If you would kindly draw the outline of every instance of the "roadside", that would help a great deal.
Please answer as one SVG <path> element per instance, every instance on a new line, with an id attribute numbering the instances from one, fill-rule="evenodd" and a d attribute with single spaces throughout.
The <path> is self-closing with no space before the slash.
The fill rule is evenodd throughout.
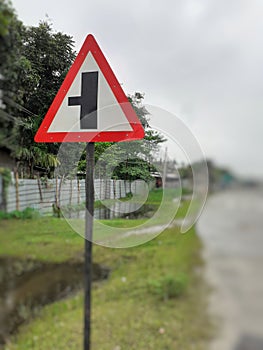
<path id="1" fill-rule="evenodd" d="M 207 289 L 202 276 L 203 264 L 201 255 L 202 246 L 194 228 L 184 235 L 180 234 L 178 228 L 174 227 L 164 231 L 159 237 L 141 246 L 125 249 L 113 249 L 94 245 L 94 261 L 100 265 L 107 266 L 111 272 L 109 278 L 102 282 L 96 282 L 93 286 L 92 337 L 93 350 L 105 350 L 125 349 L 138 350 L 164 349 L 204 350 L 211 335 L 211 324 L 206 311 Z M 0 232 L 1 251 L 11 255 L 16 254 L 21 257 L 25 256 L 50 262 L 75 261 L 81 261 L 84 243 L 82 238 L 72 231 L 64 220 L 43 218 L 23 221 L 5 221 Z M 83 302 L 82 291 L 73 294 L 69 293 L 67 298 L 46 306 L 29 322 L 20 327 L 18 335 L 12 337 L 5 347 L 6 350 L 39 350 L 44 348 L 51 349 L 80 349 L 82 345 L 83 311 Z M 118 225 L 124 225 L 133 220 L 118 219 Z M 187 207 L 186 202 L 177 215 L 183 215 Z"/>
<path id="2" fill-rule="evenodd" d="M 262 300 L 263 290 L 262 270 L 263 264 L 263 249 L 262 220 L 263 206 L 262 197 L 263 191 L 259 188 L 253 189 L 238 189 L 222 192 L 210 197 L 197 226 L 199 235 L 205 244 L 205 254 L 207 277 L 209 282 L 214 288 L 211 299 L 211 313 L 217 316 L 218 335 L 211 344 L 211 350 L 255 350 L 262 350 L 263 346 L 263 304 Z"/>

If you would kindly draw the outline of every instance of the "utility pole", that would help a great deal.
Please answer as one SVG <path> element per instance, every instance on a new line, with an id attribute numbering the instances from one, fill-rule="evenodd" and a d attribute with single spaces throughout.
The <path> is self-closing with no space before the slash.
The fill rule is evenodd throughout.
<path id="1" fill-rule="evenodd" d="M 163 166 L 163 178 L 162 180 L 163 188 L 165 188 L 166 184 L 167 168 L 167 146 L 165 149 L 164 163 Z"/>

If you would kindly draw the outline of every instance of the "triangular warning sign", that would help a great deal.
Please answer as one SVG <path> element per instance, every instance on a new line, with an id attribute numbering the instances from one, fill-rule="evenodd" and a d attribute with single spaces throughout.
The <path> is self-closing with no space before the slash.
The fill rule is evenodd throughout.
<path id="1" fill-rule="evenodd" d="M 115 76 L 106 59 L 93 36 L 88 35 L 81 49 L 67 75 L 39 128 L 35 136 L 35 142 L 113 142 L 140 139 L 144 137 L 144 130 L 137 116 Z"/>

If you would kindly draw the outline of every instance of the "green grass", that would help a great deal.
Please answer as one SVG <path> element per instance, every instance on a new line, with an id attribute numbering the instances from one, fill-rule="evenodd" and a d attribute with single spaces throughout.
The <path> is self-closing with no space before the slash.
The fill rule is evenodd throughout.
<path id="1" fill-rule="evenodd" d="M 200 276 L 194 272 L 203 267 L 200 256 L 201 244 L 193 229 L 185 235 L 179 234 L 175 228 L 164 231 L 157 239 L 139 247 L 119 250 L 94 246 L 94 260 L 110 267 L 113 271 L 108 281 L 93 286 L 92 312 L 92 350 L 109 350 L 118 348 L 135 350 L 176 349 L 204 349 L 211 332 L 206 311 L 206 293 Z M 21 328 L 19 334 L 6 346 L 5 350 L 18 350 L 66 349 L 77 350 L 82 348 L 83 310 L 83 297 L 81 292 L 75 296 L 45 307 L 38 318 Z M 187 276 L 187 284 L 178 295 L 173 295 L 167 298 L 160 298 L 159 292 L 154 294 L 149 286 L 155 281 L 159 284 L 166 276 L 169 281 L 174 276 L 175 280 L 181 276 Z"/>
<path id="2" fill-rule="evenodd" d="M 29 220 L 1 220 L 0 239 L 0 255 L 5 255 L 22 258 L 30 258 L 38 260 L 54 262 L 60 262 L 75 258 L 83 248 L 84 244 L 83 238 L 82 238 L 72 230 L 65 220 L 51 217 L 44 217 L 44 218 Z"/>
<path id="3" fill-rule="evenodd" d="M 8 255 L 21 258 L 26 257 L 39 260 L 55 262 L 60 262 L 80 256 L 83 250 L 84 242 L 82 236 L 84 233 L 85 220 L 72 220 L 70 221 L 80 234 L 75 233 L 73 229 L 69 226 L 66 220 L 52 217 L 42 217 L 37 219 L 13 220 L 0 220 L 0 255 Z M 124 244 L 121 236 L 122 233 L 121 229 L 126 228 L 136 228 L 146 222 L 148 226 L 161 224 L 165 221 L 165 217 L 161 216 L 156 218 L 151 224 L 147 219 L 142 219 L 128 220 L 124 219 L 102 220 L 95 222 L 94 229 L 94 240 L 97 242 L 103 242 L 108 240 L 111 244 L 105 244 L 112 246 L 132 246 L 143 242 L 149 240 L 149 235 L 142 235 L 134 237 L 125 238 Z M 147 204 L 159 204 L 162 197 L 162 190 L 151 191 L 147 200 Z M 179 208 L 176 217 L 179 218 L 184 216 L 188 206 L 188 201 L 184 206 Z M 176 191 L 172 190 L 167 192 L 167 198 L 172 200 L 176 195 Z M 118 229 L 120 229 L 120 235 L 118 235 Z M 168 206 L 169 202 L 165 205 Z"/>
<path id="4" fill-rule="evenodd" d="M 111 271 L 109 280 L 93 284 L 92 305 L 92 350 L 112 350 L 116 349 L 141 350 L 172 350 L 177 349 L 190 350 L 204 350 L 211 335 L 211 325 L 206 310 L 207 290 L 201 274 L 203 263 L 201 256 L 202 247 L 193 227 L 187 234 L 181 235 L 177 227 L 166 230 L 156 238 L 140 246 L 126 249 L 116 249 L 93 245 L 93 261 L 110 267 Z M 65 220 L 54 218 L 43 218 L 31 220 L 1 220 L 0 239 L 0 255 L 16 256 L 54 262 L 76 259 L 83 256 L 84 240 L 70 228 Z M 82 348 L 83 331 L 83 296 L 81 292 L 68 298 L 44 307 L 38 317 L 20 328 L 19 333 L 6 345 L 5 350 L 36 350 L 49 349 L 60 350 L 65 349 L 78 350 Z M 115 219 L 107 223 L 121 228 L 144 222 L 144 219 L 136 220 Z M 152 203 L 160 201 L 161 192 L 155 190 L 147 200 Z M 177 216 L 180 217 L 186 213 L 188 201 L 178 211 Z M 170 193 L 171 200 L 175 194 Z"/>

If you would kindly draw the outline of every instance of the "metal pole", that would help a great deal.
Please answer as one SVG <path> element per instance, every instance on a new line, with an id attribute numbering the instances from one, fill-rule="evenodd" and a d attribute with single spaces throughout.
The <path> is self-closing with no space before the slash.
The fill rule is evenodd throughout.
<path id="1" fill-rule="evenodd" d="M 93 224 L 94 202 L 94 181 L 93 177 L 94 171 L 94 143 L 87 143 L 86 148 L 86 212 L 85 235 L 85 259 L 84 280 L 85 278 L 84 287 L 85 299 L 84 322 L 84 350 L 90 350 L 90 342 L 91 320 L 91 295 L 92 273 L 92 242 Z"/>

